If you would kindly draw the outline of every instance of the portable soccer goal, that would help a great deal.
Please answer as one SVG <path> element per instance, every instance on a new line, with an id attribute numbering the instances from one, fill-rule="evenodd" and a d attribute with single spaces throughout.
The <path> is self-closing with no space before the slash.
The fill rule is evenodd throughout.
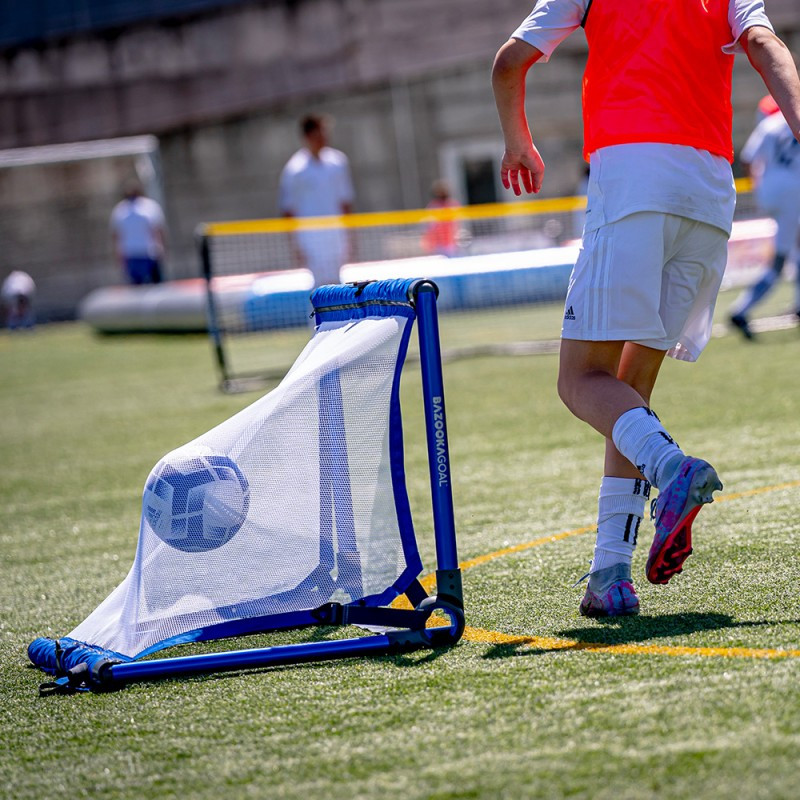
<path id="1" fill-rule="evenodd" d="M 217 427 L 161 458 L 145 482 L 138 544 L 133 566 L 121 584 L 65 638 L 37 638 L 27 649 L 32 662 L 56 678 L 41 691 L 105 690 L 144 680 L 453 645 L 462 636 L 464 620 L 460 572 L 458 567 L 436 303 L 437 287 L 425 279 L 321 287 L 312 294 L 316 332 L 279 386 Z M 429 595 L 419 579 L 422 569 L 405 482 L 403 436 L 399 392 L 400 377 L 414 321 L 417 320 L 436 551 L 436 592 Z M 169 646 L 311 625 L 356 625 L 371 630 L 372 634 L 209 654 L 147 658 Z"/>

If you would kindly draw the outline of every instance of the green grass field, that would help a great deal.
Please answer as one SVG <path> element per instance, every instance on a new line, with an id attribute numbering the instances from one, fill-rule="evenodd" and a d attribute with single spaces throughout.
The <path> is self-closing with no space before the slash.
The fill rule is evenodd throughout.
<path id="1" fill-rule="evenodd" d="M 3 526 L 0 530 L 0 796 L 12 798 L 437 798 L 795 798 L 800 740 L 800 372 L 798 329 L 763 334 L 751 345 L 734 336 L 713 339 L 698 366 L 667 362 L 653 405 L 686 451 L 713 461 L 726 485 L 719 502 L 704 510 L 695 527 L 695 554 L 667 587 L 649 586 L 642 574 L 652 528 L 645 522 L 634 566 L 643 615 L 607 624 L 583 619 L 576 611 L 583 589 L 571 587 L 588 567 L 601 465 L 602 441 L 561 407 L 555 392 L 556 356 L 472 358 L 447 362 L 445 372 L 460 558 L 490 557 L 463 571 L 468 630 L 457 648 L 366 660 L 353 660 L 137 685 L 109 694 L 37 697 L 43 674 L 28 666 L 25 647 L 38 635 L 66 635 L 123 579 L 134 557 L 143 481 L 161 455 L 209 429 L 258 397 L 218 393 L 207 340 L 203 337 L 97 337 L 78 324 L 42 328 L 29 335 L 0 335 Z M 433 551 L 418 370 L 409 363 L 403 385 L 408 480 L 423 560 L 431 568 Z M 184 646 L 181 654 L 307 640 L 312 631 L 294 631 L 224 643 Z M 523 337 L 556 338 L 561 310 L 555 306 L 531 312 Z M 291 362 L 302 345 L 303 333 L 264 342 Z M 444 348 L 469 340 L 456 317 L 442 321 Z M 786 286 L 762 312 L 782 311 L 789 303 Z M 500 318 L 484 319 L 487 338 Z"/>

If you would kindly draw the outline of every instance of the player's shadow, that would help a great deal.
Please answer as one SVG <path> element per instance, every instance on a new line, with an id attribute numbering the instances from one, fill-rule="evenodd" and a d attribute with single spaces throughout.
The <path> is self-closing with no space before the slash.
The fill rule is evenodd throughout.
<path id="1" fill-rule="evenodd" d="M 654 640 L 713 630 L 762 627 L 786 624 L 800 624 L 800 619 L 782 620 L 738 621 L 726 614 L 690 612 L 657 616 L 612 617 L 598 620 L 594 625 L 557 631 L 551 645 L 547 637 L 520 637 L 519 641 L 494 646 L 485 654 L 484 658 L 502 658 L 511 656 L 534 655 L 560 651 L 601 649 L 610 646 L 645 643 Z"/>

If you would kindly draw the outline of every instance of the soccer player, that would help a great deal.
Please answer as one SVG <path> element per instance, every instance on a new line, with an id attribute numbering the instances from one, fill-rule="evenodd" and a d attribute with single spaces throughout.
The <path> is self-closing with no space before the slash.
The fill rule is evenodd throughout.
<path id="1" fill-rule="evenodd" d="M 637 614 L 640 606 L 631 578 L 631 561 L 651 484 L 660 489 L 654 511 L 655 534 L 645 571 L 650 582 L 666 584 L 691 553 L 691 526 L 698 512 L 722 486 L 714 468 L 704 460 L 686 456 L 650 408 L 650 397 L 665 355 L 694 362 L 709 339 L 714 304 L 725 265 L 735 199 L 732 172 L 731 79 L 734 53 L 743 49 L 780 108 L 796 138 L 800 135 L 800 81 L 789 51 L 773 31 L 760 0 L 541 0 L 497 53 L 491 78 L 505 141 L 500 179 L 516 194 L 539 192 L 546 167 L 532 139 L 525 110 L 525 79 L 535 62 L 548 60 L 559 43 L 583 25 L 590 50 L 583 79 L 584 155 L 591 167 L 582 248 L 569 283 L 562 333 L 558 391 L 570 411 L 606 437 L 604 473 L 600 488 L 597 541 L 581 613 L 591 617 Z"/>
<path id="2" fill-rule="evenodd" d="M 304 146 L 289 159 L 281 174 L 279 204 L 284 217 L 307 217 L 343 215 L 353 212 L 354 193 L 347 156 L 341 151 L 328 146 L 330 122 L 326 116 L 306 115 L 300 123 Z M 340 269 L 348 254 L 349 240 L 345 232 L 338 228 L 299 231 L 294 241 L 299 262 L 313 273 L 316 286 L 340 283 Z"/>
<path id="3" fill-rule="evenodd" d="M 4 280 L 0 289 L 0 299 L 2 299 L 6 314 L 6 325 L 10 330 L 23 329 L 33 329 L 35 322 L 35 316 L 33 308 L 33 302 L 36 290 L 34 279 L 26 272 L 21 270 L 13 270 Z"/>
<path id="4" fill-rule="evenodd" d="M 141 184 L 136 180 L 130 180 L 124 187 L 123 198 L 114 208 L 111 215 L 111 227 L 112 245 L 116 258 L 131 284 L 151 284 L 160 283 L 162 279 L 161 264 L 166 248 L 165 226 L 163 210 L 156 201 L 144 196 Z"/>
<path id="5" fill-rule="evenodd" d="M 755 283 L 739 297 L 729 313 L 731 321 L 747 339 L 754 339 L 747 317 L 750 310 L 768 294 L 780 278 L 787 258 L 800 239 L 800 145 L 783 115 L 778 111 L 761 120 L 748 139 L 741 153 L 741 160 L 748 164 L 756 185 L 756 199 L 761 209 L 776 221 L 777 227 L 775 236 L 773 261 Z M 797 276 L 796 311 L 800 316 L 800 269 Z"/>

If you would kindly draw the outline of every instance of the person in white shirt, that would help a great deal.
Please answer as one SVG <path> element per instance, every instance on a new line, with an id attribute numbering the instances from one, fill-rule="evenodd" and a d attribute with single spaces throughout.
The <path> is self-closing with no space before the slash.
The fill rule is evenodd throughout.
<path id="1" fill-rule="evenodd" d="M 141 184 L 137 181 L 129 181 L 125 186 L 122 199 L 113 209 L 110 222 L 113 251 L 120 266 L 131 284 L 153 284 L 162 282 L 162 270 L 161 265 L 166 249 L 165 222 L 162 208 L 156 201 L 144 196 Z"/>
<path id="2" fill-rule="evenodd" d="M 709 339 L 714 305 L 725 265 L 734 206 L 731 88 L 732 53 L 743 50 L 788 120 L 794 136 L 800 138 L 800 80 L 789 50 L 774 33 L 760 0 L 594 0 L 538 0 L 533 11 L 498 51 L 492 71 L 492 84 L 505 141 L 500 180 L 517 195 L 540 191 L 545 164 L 532 139 L 525 102 L 525 79 L 534 63 L 548 60 L 559 43 L 583 26 L 590 50 L 583 81 L 584 155 L 591 165 L 582 248 L 567 288 L 557 391 L 569 410 L 605 437 L 605 460 L 598 505 L 598 532 L 587 588 L 578 610 L 587 617 L 637 615 L 640 603 L 631 579 L 631 561 L 651 484 L 660 490 L 654 510 L 655 534 L 645 570 L 649 582 L 663 584 L 680 571 L 692 551 L 691 528 L 696 515 L 722 485 L 711 464 L 685 455 L 650 408 L 650 398 L 665 355 L 695 361 Z"/>
<path id="3" fill-rule="evenodd" d="M 34 280 L 27 272 L 20 270 L 14 270 L 4 279 L 0 292 L 6 314 L 6 325 L 11 331 L 22 328 L 33 329 L 35 320 L 33 304 L 36 288 Z"/>
<path id="4" fill-rule="evenodd" d="M 281 172 L 279 203 L 282 214 L 287 218 L 334 217 L 350 214 L 353 210 L 354 192 L 347 155 L 328 145 L 330 122 L 328 118 L 320 115 L 308 115 L 301 120 L 301 129 L 304 146 L 291 157 Z M 349 256 L 350 238 L 340 223 L 332 219 L 330 227 L 312 230 L 298 230 L 293 239 L 298 263 L 311 270 L 316 286 L 340 283 L 340 268 Z"/>
<path id="5" fill-rule="evenodd" d="M 762 211 L 777 222 L 773 260 L 753 286 L 744 291 L 730 310 L 730 321 L 748 339 L 755 338 L 746 316 L 775 286 L 782 273 L 786 261 L 800 243 L 800 143 L 794 136 L 788 123 L 779 110 L 760 121 L 741 150 L 741 160 L 748 165 L 754 180 L 756 200 Z M 800 265 L 798 269 L 795 311 L 800 316 Z"/>

